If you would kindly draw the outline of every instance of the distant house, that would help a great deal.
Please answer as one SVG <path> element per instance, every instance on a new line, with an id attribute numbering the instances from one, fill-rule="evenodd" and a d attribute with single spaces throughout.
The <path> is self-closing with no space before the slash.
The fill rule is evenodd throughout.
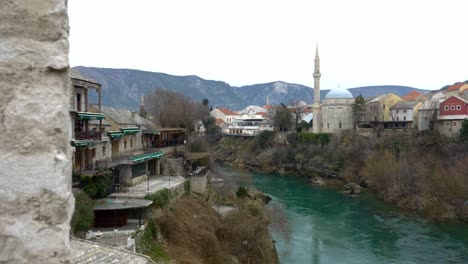
<path id="1" fill-rule="evenodd" d="M 363 118 L 364 123 L 369 123 L 373 126 L 377 126 L 387 128 L 387 123 L 392 123 L 393 121 L 390 110 L 393 106 L 399 102 L 403 101 L 403 99 L 392 93 L 390 93 L 371 98 L 367 100 L 366 105 L 367 110 L 365 115 Z"/>
<path id="2" fill-rule="evenodd" d="M 451 85 L 451 86 L 447 88 L 446 93 L 448 97 L 453 96 L 460 96 L 461 94 L 465 94 L 463 93 L 468 90 L 468 84 L 462 83 L 456 83 L 458 84 Z"/>
<path id="3" fill-rule="evenodd" d="M 228 126 L 228 124 L 227 123 L 222 120 L 224 119 L 217 118 L 219 119 L 215 119 L 215 124 L 220 128 L 221 132 L 222 133 L 226 133 Z"/>
<path id="4" fill-rule="evenodd" d="M 461 98 L 457 96 L 451 96 L 445 100 L 441 103 L 439 108 L 440 110 L 438 120 L 438 128 L 441 133 L 448 136 L 456 136 L 459 132 L 464 121 L 464 120 L 468 119 L 468 100 Z"/>
<path id="5" fill-rule="evenodd" d="M 198 120 L 194 122 L 194 126 L 195 132 L 199 135 L 205 135 L 206 130 L 202 121 L 203 120 Z"/>
<path id="6" fill-rule="evenodd" d="M 266 123 L 261 123 L 265 120 L 262 118 L 239 118 L 234 120 L 231 124 L 228 124 L 228 127 L 226 132 L 225 135 L 236 136 L 255 136 L 261 132 L 260 127 L 264 128 L 264 130 L 270 130 L 267 128 L 269 128 Z"/>
<path id="7" fill-rule="evenodd" d="M 419 109 L 420 109 L 424 103 L 416 101 L 402 101 L 397 103 L 391 107 L 391 113 L 390 115 L 394 124 L 393 128 L 417 128 L 418 124 Z"/>
<path id="8" fill-rule="evenodd" d="M 423 95 L 422 93 L 415 90 L 412 91 L 401 97 L 403 100 L 408 101 L 415 101 L 422 95 Z"/>
<path id="9" fill-rule="evenodd" d="M 422 131 L 430 128 L 430 122 L 436 123 L 438 119 L 440 102 L 441 104 L 446 98 L 445 93 L 440 91 L 432 91 L 423 95 L 426 99 L 421 108 L 417 111 L 419 112 L 418 119 L 418 130 Z"/>
<path id="10" fill-rule="evenodd" d="M 216 119 L 222 119 L 225 123 L 229 123 L 228 124 L 232 122 L 237 118 L 239 118 L 240 115 L 226 108 L 214 108 L 210 113 L 210 115 L 214 117 Z"/>

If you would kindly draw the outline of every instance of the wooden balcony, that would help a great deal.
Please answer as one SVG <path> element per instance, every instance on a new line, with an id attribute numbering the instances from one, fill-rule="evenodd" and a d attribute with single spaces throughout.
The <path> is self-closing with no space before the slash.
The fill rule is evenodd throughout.
<path id="1" fill-rule="evenodd" d="M 99 140 L 99 142 L 102 138 L 102 133 L 100 132 L 88 131 L 90 132 L 75 132 L 75 139 L 78 140 L 86 140 L 84 139 L 93 140 Z"/>

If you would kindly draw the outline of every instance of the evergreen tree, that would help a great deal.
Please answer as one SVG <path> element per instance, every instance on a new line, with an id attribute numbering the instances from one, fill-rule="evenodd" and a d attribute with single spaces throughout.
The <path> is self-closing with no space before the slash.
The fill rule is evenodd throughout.
<path id="1" fill-rule="evenodd" d="M 468 121 L 466 118 L 462 124 L 462 127 L 460 131 L 460 140 L 463 141 L 468 141 Z"/>
<path id="2" fill-rule="evenodd" d="M 353 105 L 354 119 L 355 124 L 362 122 L 367 110 L 366 107 L 366 102 L 361 93 L 359 96 L 357 96 Z"/>

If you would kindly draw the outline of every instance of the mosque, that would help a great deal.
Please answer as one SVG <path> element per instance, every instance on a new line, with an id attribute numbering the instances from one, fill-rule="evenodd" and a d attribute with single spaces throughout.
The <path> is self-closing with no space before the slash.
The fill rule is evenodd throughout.
<path id="1" fill-rule="evenodd" d="M 320 79 L 321 75 L 320 70 L 320 60 L 317 46 L 316 51 L 314 73 L 313 75 L 314 79 L 314 102 L 311 107 L 313 115 L 312 132 L 316 134 L 321 133 L 339 133 L 340 131 L 353 129 L 354 121 L 353 107 L 354 99 L 351 93 L 345 89 L 333 89 L 328 92 L 322 102 L 320 100 Z"/>

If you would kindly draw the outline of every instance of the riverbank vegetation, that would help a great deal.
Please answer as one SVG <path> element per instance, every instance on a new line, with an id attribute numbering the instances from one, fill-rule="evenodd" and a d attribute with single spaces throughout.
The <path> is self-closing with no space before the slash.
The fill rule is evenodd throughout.
<path id="1" fill-rule="evenodd" d="M 353 132 L 348 132 L 337 135 L 316 135 L 301 133 L 283 133 L 263 132 L 254 139 L 239 139 L 224 137 L 215 147 L 217 160 L 229 165 L 245 167 L 261 172 L 290 172 L 312 178 L 314 182 L 338 182 L 342 184 L 354 183 L 363 187 L 368 187 L 385 200 L 396 204 L 401 207 L 418 211 L 437 221 L 453 219 L 468 220 L 468 143 L 445 138 L 433 131 L 422 133 L 391 131 L 364 135 Z"/>

